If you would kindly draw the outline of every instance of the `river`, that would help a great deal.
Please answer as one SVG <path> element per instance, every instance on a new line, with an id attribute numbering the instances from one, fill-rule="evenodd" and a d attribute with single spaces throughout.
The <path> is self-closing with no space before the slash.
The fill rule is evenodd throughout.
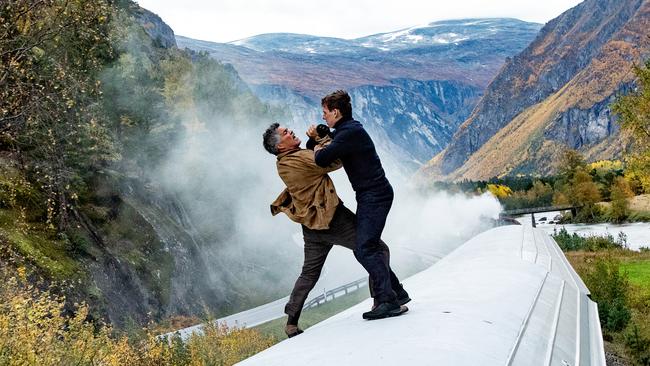
<path id="1" fill-rule="evenodd" d="M 562 224 L 548 223 L 554 221 L 554 217 L 560 212 L 535 213 L 537 227 L 550 234 L 554 234 L 554 230 L 558 231 L 563 227 L 570 233 L 576 233 L 582 236 L 598 235 L 600 236 L 610 234 L 616 239 L 618 236 L 619 232 L 623 232 L 627 237 L 627 244 L 630 250 L 637 250 L 641 247 L 650 247 L 650 223 L 638 223 L 616 224 L 609 223 L 589 224 Z M 515 218 L 524 225 L 531 225 L 531 220 L 530 215 L 525 215 Z"/>

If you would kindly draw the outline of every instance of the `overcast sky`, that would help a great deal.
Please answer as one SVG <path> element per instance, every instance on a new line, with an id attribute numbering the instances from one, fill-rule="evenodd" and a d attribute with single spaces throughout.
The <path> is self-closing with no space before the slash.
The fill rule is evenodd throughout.
<path id="1" fill-rule="evenodd" d="M 197 39 L 221 42 L 228 42 L 264 33 L 289 32 L 350 39 L 429 23 L 436 20 L 483 17 L 510 17 L 532 22 L 545 23 L 581 2 L 580 0 L 395 0 L 330 0 L 317 2 L 310 0 L 136 0 L 143 7 L 159 15 L 177 34 Z"/>

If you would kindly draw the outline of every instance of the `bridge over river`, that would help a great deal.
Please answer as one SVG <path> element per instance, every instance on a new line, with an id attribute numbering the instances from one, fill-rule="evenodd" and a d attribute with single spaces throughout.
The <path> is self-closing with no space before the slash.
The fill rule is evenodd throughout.
<path id="1" fill-rule="evenodd" d="M 513 217 L 527 214 L 531 214 L 531 221 L 532 227 L 536 227 L 535 213 L 554 212 L 559 211 L 570 211 L 575 218 L 577 210 L 579 207 L 571 205 L 564 205 L 562 206 L 553 206 L 530 208 L 526 208 L 509 210 L 505 210 L 500 213 L 500 217 L 503 219 L 505 217 Z"/>

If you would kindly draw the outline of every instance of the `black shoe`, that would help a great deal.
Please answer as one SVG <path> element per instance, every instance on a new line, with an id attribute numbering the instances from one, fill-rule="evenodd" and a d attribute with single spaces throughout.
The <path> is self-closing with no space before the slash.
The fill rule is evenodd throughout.
<path id="1" fill-rule="evenodd" d="M 408 292 L 407 292 L 404 290 L 403 290 L 397 293 L 397 303 L 401 305 L 404 305 L 408 303 L 411 299 L 409 296 Z"/>
<path id="2" fill-rule="evenodd" d="M 401 291 L 397 292 L 397 298 L 396 300 L 399 305 L 404 305 L 408 303 L 412 300 L 406 291 L 402 289 Z M 372 310 L 374 310 L 379 304 L 375 298 L 371 311 Z"/>
<path id="3" fill-rule="evenodd" d="M 411 298 L 410 298 L 408 293 L 404 290 L 402 286 L 400 284 L 400 289 L 397 290 L 399 291 L 395 291 L 397 296 L 397 303 L 400 305 L 404 305 L 411 301 Z"/>
<path id="4" fill-rule="evenodd" d="M 303 329 L 302 331 L 297 325 L 291 325 L 287 324 L 285 327 L 285 334 L 289 337 L 287 338 L 291 338 L 298 335 L 303 333 Z"/>
<path id="5" fill-rule="evenodd" d="M 406 306 L 401 306 L 396 302 L 385 302 L 381 303 L 372 310 L 368 312 L 363 313 L 363 319 L 371 320 L 380 319 L 391 317 L 398 316 L 409 310 Z"/>

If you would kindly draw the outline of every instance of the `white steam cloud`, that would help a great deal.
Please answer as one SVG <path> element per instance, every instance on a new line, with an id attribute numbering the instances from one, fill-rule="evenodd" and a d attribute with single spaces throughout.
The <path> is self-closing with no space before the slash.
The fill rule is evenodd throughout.
<path id="1" fill-rule="evenodd" d="M 220 116 L 187 129 L 185 137 L 173 149 L 165 166 L 158 174 L 158 179 L 165 188 L 176 193 L 190 213 L 195 226 L 206 241 L 206 257 L 213 261 L 215 282 L 223 280 L 221 272 L 238 278 L 237 288 L 244 296 L 254 294 L 264 301 L 287 295 L 299 273 L 303 258 L 301 227 L 283 215 L 271 216 L 269 205 L 284 188 L 275 168 L 276 158 L 262 148 L 262 134 L 271 121 L 240 123 L 227 116 Z M 497 200 L 488 195 L 470 197 L 439 192 L 424 195 L 409 187 L 407 179 L 385 164 L 388 176 L 396 191 L 393 207 L 389 215 L 383 238 L 391 250 L 392 267 L 401 279 L 432 264 L 477 233 L 491 226 L 491 219 L 496 219 L 501 209 Z M 315 291 L 322 291 L 368 275 L 348 249 L 335 247 L 331 253 Z M 356 202 L 345 172 L 341 169 L 331 174 L 341 198 L 351 210 L 355 210 Z M 379 151 L 382 161 L 391 161 L 384 152 Z M 305 131 L 296 129 L 296 133 L 303 137 Z M 288 123 L 293 126 L 304 125 L 300 123 Z"/>

